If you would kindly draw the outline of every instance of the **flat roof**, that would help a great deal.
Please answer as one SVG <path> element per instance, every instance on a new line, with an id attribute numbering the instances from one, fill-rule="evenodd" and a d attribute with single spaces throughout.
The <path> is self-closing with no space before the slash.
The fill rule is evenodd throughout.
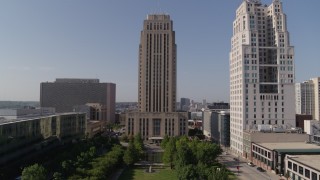
<path id="1" fill-rule="evenodd" d="M 0 121 L 0 125 L 11 124 L 21 122 L 31 121 L 43 118 L 46 118 L 56 116 L 68 115 L 77 114 L 84 114 L 86 113 L 78 112 L 67 112 L 65 113 L 58 113 L 46 115 L 37 115 L 29 117 L 23 117 L 16 119 L 12 119 Z"/>
<path id="2" fill-rule="evenodd" d="M 315 144 L 308 143 L 304 142 L 291 142 L 285 143 L 287 142 L 283 142 L 279 143 L 254 143 L 266 148 L 270 150 L 275 150 L 281 152 L 319 152 L 320 154 L 320 146 L 318 146 Z"/>
<path id="3" fill-rule="evenodd" d="M 296 155 L 292 156 L 289 156 L 288 159 L 290 159 L 294 161 L 298 162 L 307 166 L 316 170 L 320 171 L 320 155 Z"/>

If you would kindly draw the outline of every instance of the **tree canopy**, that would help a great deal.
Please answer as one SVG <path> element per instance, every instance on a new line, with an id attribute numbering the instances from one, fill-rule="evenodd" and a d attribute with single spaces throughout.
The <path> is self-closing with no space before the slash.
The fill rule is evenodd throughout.
<path id="1" fill-rule="evenodd" d="M 22 180 L 46 180 L 46 172 L 45 168 L 41 165 L 37 164 L 35 164 L 24 168 L 22 172 Z"/>

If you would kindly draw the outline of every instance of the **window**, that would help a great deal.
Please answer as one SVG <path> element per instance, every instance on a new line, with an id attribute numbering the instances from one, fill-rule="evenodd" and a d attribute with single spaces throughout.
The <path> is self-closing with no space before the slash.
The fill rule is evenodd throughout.
<path id="1" fill-rule="evenodd" d="M 297 164 L 293 163 L 293 171 L 297 172 Z"/>
<path id="2" fill-rule="evenodd" d="M 288 161 L 288 165 L 287 163 L 289 169 L 292 169 L 292 162 L 290 161 Z"/>
<path id="3" fill-rule="evenodd" d="M 310 178 L 310 170 L 306 169 L 305 170 L 305 177 Z"/>
<path id="4" fill-rule="evenodd" d="M 299 166 L 299 174 L 303 175 L 303 167 Z"/>
<path id="5" fill-rule="evenodd" d="M 317 180 L 317 174 L 314 172 L 312 172 L 312 175 L 311 180 Z"/>

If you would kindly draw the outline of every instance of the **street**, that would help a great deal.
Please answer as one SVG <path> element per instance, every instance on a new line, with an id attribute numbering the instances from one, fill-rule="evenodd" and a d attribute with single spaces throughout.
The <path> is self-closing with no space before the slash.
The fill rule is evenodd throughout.
<path id="1" fill-rule="evenodd" d="M 230 154 L 224 155 L 226 154 L 223 154 L 218 157 L 219 162 L 226 165 L 226 167 L 236 175 L 239 179 L 248 180 L 279 180 L 280 178 L 281 177 L 277 175 L 270 172 L 260 172 L 257 170 L 257 166 L 254 166 L 252 167 L 247 164 L 247 161 L 243 161 L 240 157 L 240 161 L 237 161 L 233 159 L 238 157 L 230 155 Z M 238 171 L 237 167 L 239 166 L 239 171 Z"/>

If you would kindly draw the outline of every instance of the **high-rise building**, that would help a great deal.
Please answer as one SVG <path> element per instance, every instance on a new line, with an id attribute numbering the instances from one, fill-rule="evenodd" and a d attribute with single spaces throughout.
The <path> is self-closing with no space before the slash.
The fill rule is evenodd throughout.
<path id="1" fill-rule="evenodd" d="M 296 111 L 297 114 L 303 114 L 312 115 L 313 119 L 318 120 L 320 120 L 320 99 L 319 101 L 320 95 L 320 77 L 316 77 L 302 83 L 296 83 L 295 89 Z"/>
<path id="2" fill-rule="evenodd" d="M 176 54 L 175 33 L 173 30 L 173 23 L 169 15 L 163 14 L 150 14 L 145 21 L 144 19 L 139 48 L 139 88 L 138 90 L 139 112 L 131 112 L 127 113 L 126 122 L 127 135 L 133 135 L 140 133 L 143 139 L 148 139 L 159 140 L 165 135 L 174 136 L 179 135 L 183 135 L 187 133 L 187 113 L 180 113 L 176 112 L 176 64 Z"/>
<path id="3" fill-rule="evenodd" d="M 184 111 L 188 111 L 189 109 L 190 103 L 190 99 L 188 98 L 180 98 L 180 110 Z"/>
<path id="4" fill-rule="evenodd" d="M 102 121 L 113 123 L 115 119 L 115 103 L 116 85 L 113 83 L 100 83 L 98 79 L 61 79 L 57 78 L 55 82 L 45 82 L 41 83 L 40 88 L 40 107 L 54 107 L 56 110 L 56 112 L 72 112 L 78 106 L 85 105 L 89 103 L 99 103 L 103 108 L 105 113 L 100 116 L 103 117 Z"/>
<path id="5" fill-rule="evenodd" d="M 313 115 L 315 111 L 315 100 L 314 85 L 312 80 L 308 80 L 310 81 L 305 81 L 302 83 L 296 83 L 295 86 L 295 98 L 296 104 L 295 102 L 296 108 L 296 114 Z"/>
<path id="6" fill-rule="evenodd" d="M 139 48 L 139 106 L 140 112 L 175 112 L 176 102 L 176 54 L 175 33 L 173 30 L 173 24 L 169 15 L 160 14 L 155 14 L 151 15 L 148 15 L 146 20 L 144 20 L 143 29 L 141 32 L 141 36 Z"/>
<path id="7" fill-rule="evenodd" d="M 312 114 L 314 119 L 318 120 L 319 122 L 320 118 L 320 77 L 318 77 L 310 79 L 313 81 L 314 86 L 314 90 L 315 106 L 315 110 L 313 114 Z"/>
<path id="8" fill-rule="evenodd" d="M 283 13 L 282 4 L 279 0 L 275 0 L 269 5 L 263 5 L 260 0 L 244 0 L 238 8 L 236 12 L 236 17 L 233 23 L 233 36 L 231 40 L 230 65 L 230 115 L 231 125 L 230 129 L 231 135 L 231 150 L 239 155 L 246 156 L 243 150 L 243 130 L 256 130 L 258 125 L 268 124 L 279 127 L 286 128 L 295 127 L 295 111 L 294 62 L 294 47 L 290 45 L 289 36 L 287 29 L 286 15 Z"/>

